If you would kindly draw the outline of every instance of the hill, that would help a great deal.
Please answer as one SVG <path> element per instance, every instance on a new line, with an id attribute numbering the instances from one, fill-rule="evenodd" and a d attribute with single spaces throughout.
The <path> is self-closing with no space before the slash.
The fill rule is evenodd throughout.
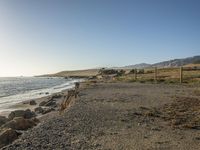
<path id="1" fill-rule="evenodd" d="M 181 59 L 176 59 L 160 62 L 153 64 L 142 63 L 140 64 L 132 65 L 121 67 L 119 68 L 124 69 L 131 69 L 135 68 L 139 69 L 148 68 L 155 67 L 162 68 L 173 67 L 177 67 L 186 65 L 191 64 L 199 64 L 200 62 L 200 56 L 195 56 L 193 57 L 189 57 Z"/>
<path id="2" fill-rule="evenodd" d="M 42 76 L 55 77 L 82 77 L 80 78 L 85 77 L 87 77 L 94 76 L 98 74 L 99 69 L 88 69 L 86 70 L 82 70 L 68 71 L 63 71 L 53 74 L 44 75 Z"/>
<path id="3" fill-rule="evenodd" d="M 172 67 L 177 67 L 186 65 L 191 64 L 192 64 L 200 62 L 200 56 L 193 56 L 195 57 L 191 57 L 180 59 L 176 59 L 162 62 L 153 64 L 153 65 L 150 66 L 155 67 L 161 67 L 159 68 L 163 67 L 161 68 Z"/>

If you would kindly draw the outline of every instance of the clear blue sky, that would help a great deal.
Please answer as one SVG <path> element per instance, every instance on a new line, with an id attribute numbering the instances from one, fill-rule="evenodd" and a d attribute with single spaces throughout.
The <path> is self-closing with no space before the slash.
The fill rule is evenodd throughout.
<path id="1" fill-rule="evenodd" d="M 122 66 L 145 62 L 148 63 L 153 63 L 169 59 L 186 57 L 200 54 L 200 0 L 0 0 L 0 76 L 34 75 L 46 73 L 52 73 L 63 70 L 69 70 L 91 68 L 106 66 Z"/>

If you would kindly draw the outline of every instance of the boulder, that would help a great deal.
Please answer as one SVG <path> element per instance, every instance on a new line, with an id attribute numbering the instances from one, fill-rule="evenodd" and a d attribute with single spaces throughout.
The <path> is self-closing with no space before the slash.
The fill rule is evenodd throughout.
<path id="1" fill-rule="evenodd" d="M 50 100 L 43 106 L 56 106 L 56 102 L 52 100 Z"/>
<path id="2" fill-rule="evenodd" d="M 45 106 L 45 105 L 47 102 L 46 101 L 42 101 L 39 105 L 40 106 Z"/>
<path id="3" fill-rule="evenodd" d="M 44 112 L 44 109 L 42 107 L 38 107 L 34 109 L 35 113 L 38 113 L 39 114 Z"/>
<path id="4" fill-rule="evenodd" d="M 8 117 L 10 121 L 11 120 L 14 119 L 16 117 L 22 117 L 28 119 L 29 119 L 36 116 L 34 112 L 33 112 L 29 109 L 25 110 L 16 110 L 11 112 Z"/>
<path id="5" fill-rule="evenodd" d="M 36 105 L 37 103 L 36 104 L 35 100 L 32 100 L 28 103 L 31 105 Z"/>
<path id="6" fill-rule="evenodd" d="M 15 140 L 17 139 L 20 134 L 21 133 L 19 133 L 12 129 L 8 128 L 9 129 L 3 129 L 5 130 L 1 131 L 0 136 L 0 148 L 1 148 L 11 143 Z"/>
<path id="7" fill-rule="evenodd" d="M 6 128 L 10 128 L 16 130 L 26 130 L 35 126 L 36 126 L 39 121 L 37 121 L 39 120 L 35 118 L 31 119 L 26 119 L 22 117 L 17 117 L 12 120 L 3 125 L 2 127 Z"/>
<path id="8" fill-rule="evenodd" d="M 0 126 L 4 124 L 10 120 L 4 116 L 0 116 Z"/>
<path id="9" fill-rule="evenodd" d="M 50 112 L 56 110 L 53 108 L 45 108 L 43 112 L 42 113 L 42 114 L 46 114 Z"/>
<path id="10" fill-rule="evenodd" d="M 62 96 L 62 94 L 56 94 L 52 96 L 52 100 L 53 99 L 61 98 Z"/>

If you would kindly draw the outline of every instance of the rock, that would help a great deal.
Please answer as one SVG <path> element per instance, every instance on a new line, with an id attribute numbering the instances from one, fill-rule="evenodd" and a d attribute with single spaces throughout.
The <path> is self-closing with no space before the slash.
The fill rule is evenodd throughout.
<path id="1" fill-rule="evenodd" d="M 42 101 L 39 105 L 40 106 L 45 106 L 45 105 L 47 102 L 46 101 Z"/>
<path id="2" fill-rule="evenodd" d="M 52 96 L 52 99 L 57 98 L 61 98 L 62 96 L 62 94 L 56 94 Z"/>
<path id="3" fill-rule="evenodd" d="M 158 127 L 152 127 L 151 130 L 157 131 L 161 131 L 162 130 Z"/>
<path id="4" fill-rule="evenodd" d="M 200 137 L 196 137 L 193 139 L 197 140 L 200 140 Z"/>
<path id="5" fill-rule="evenodd" d="M 46 114 L 50 112 L 56 110 L 53 108 L 45 108 L 43 112 L 42 113 L 42 114 Z"/>
<path id="6" fill-rule="evenodd" d="M 47 102 L 44 106 L 56 106 L 56 102 L 51 100 Z"/>
<path id="7" fill-rule="evenodd" d="M 35 113 L 38 113 L 39 114 L 44 112 L 44 109 L 42 107 L 38 107 L 34 109 Z"/>
<path id="8" fill-rule="evenodd" d="M 36 105 L 37 103 L 36 104 L 35 100 L 32 100 L 28 103 L 31 105 Z"/>
<path id="9" fill-rule="evenodd" d="M 9 128 L 10 129 L 4 129 L 0 134 L 0 148 L 2 148 L 2 147 L 11 143 L 15 140 L 17 139 L 20 134 L 14 130 Z"/>
<path id="10" fill-rule="evenodd" d="M 54 108 L 47 108 L 37 107 L 36 109 L 35 107 L 35 112 L 39 114 L 46 114 L 52 111 L 56 111 L 55 110 Z"/>
<path id="11" fill-rule="evenodd" d="M 48 92 L 44 93 L 47 95 L 50 93 Z"/>
<path id="12" fill-rule="evenodd" d="M 29 119 L 36 116 L 34 112 L 33 112 L 29 109 L 25 110 L 16 110 L 11 112 L 8 117 L 10 121 L 11 120 L 14 119 L 16 117 L 22 117 L 28 119 Z"/>
<path id="13" fill-rule="evenodd" d="M 36 123 L 39 123 L 40 122 L 39 119 L 35 118 L 32 118 L 30 119 Z"/>
<path id="14" fill-rule="evenodd" d="M 39 120 L 35 118 L 31 119 L 26 119 L 22 117 L 18 117 L 14 118 L 14 120 L 12 120 L 3 125 L 2 127 L 6 128 L 10 128 L 16 130 L 26 130 L 33 127 L 37 125 L 38 121 Z"/>
<path id="15" fill-rule="evenodd" d="M 0 126 L 4 124 L 10 120 L 4 116 L 0 116 Z"/>
<path id="16" fill-rule="evenodd" d="M 24 102 L 22 103 L 24 104 L 28 104 L 30 103 L 26 101 Z"/>

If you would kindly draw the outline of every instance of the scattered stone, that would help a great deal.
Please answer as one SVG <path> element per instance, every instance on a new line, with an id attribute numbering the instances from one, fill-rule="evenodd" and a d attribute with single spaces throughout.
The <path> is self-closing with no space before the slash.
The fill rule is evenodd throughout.
<path id="1" fill-rule="evenodd" d="M 178 118 L 174 119 L 172 119 L 171 122 L 172 125 L 177 126 L 181 124 L 182 124 L 183 120 L 182 122 L 182 119 Z"/>
<path id="2" fill-rule="evenodd" d="M 156 131 L 160 131 L 162 130 L 158 127 L 152 127 L 151 130 Z"/>
<path id="3" fill-rule="evenodd" d="M 38 107 L 37 108 L 36 107 L 34 111 L 39 114 L 46 114 L 52 111 L 56 111 L 55 110 L 54 108 L 48 108 L 50 107 L 46 108 Z"/>
<path id="4" fill-rule="evenodd" d="M 42 114 L 46 114 L 52 111 L 56 111 L 55 110 L 54 108 L 45 108 L 42 113 Z"/>
<path id="5" fill-rule="evenodd" d="M 200 137 L 195 137 L 195 140 L 200 140 Z"/>
<path id="6" fill-rule="evenodd" d="M 15 118 L 16 117 L 22 117 L 28 119 L 29 119 L 36 116 L 34 112 L 33 112 L 29 109 L 25 110 L 17 110 L 13 111 L 9 114 L 8 119 L 11 120 Z"/>
<path id="7" fill-rule="evenodd" d="M 59 98 L 63 97 L 62 96 L 62 94 L 56 94 L 52 96 L 52 99 Z"/>
<path id="8" fill-rule="evenodd" d="M 35 113 L 36 113 L 40 114 L 44 112 L 44 109 L 42 107 L 38 107 L 34 109 Z"/>
<path id="9" fill-rule="evenodd" d="M 9 128 L 10 129 L 4 129 L 0 134 L 0 148 L 4 147 L 4 146 L 9 144 L 13 142 L 13 141 L 17 139 L 20 134 L 21 133 L 19 133 L 14 130 Z"/>
<path id="10" fill-rule="evenodd" d="M 136 115 L 141 116 L 142 114 L 138 112 L 134 112 L 133 114 Z"/>
<path id="11" fill-rule="evenodd" d="M 0 116 L 0 126 L 4 124 L 10 120 L 4 116 Z"/>
<path id="12" fill-rule="evenodd" d="M 44 106 L 56 106 L 56 102 L 51 100 L 47 102 Z"/>
<path id="13" fill-rule="evenodd" d="M 45 106 L 45 105 L 47 102 L 46 101 L 42 101 L 39 105 L 40 106 Z"/>
<path id="14" fill-rule="evenodd" d="M 34 118 L 35 119 L 26 119 L 22 117 L 17 117 L 15 118 L 13 119 L 15 120 L 12 120 L 3 125 L 2 127 L 6 128 L 10 128 L 16 130 L 26 130 L 33 127 L 34 126 L 36 126 L 38 122 L 38 119 Z"/>
<path id="15" fill-rule="evenodd" d="M 37 103 L 36 104 L 35 100 L 32 100 L 28 103 L 31 105 L 36 105 Z"/>
<path id="16" fill-rule="evenodd" d="M 30 104 L 28 103 L 30 102 L 27 101 L 23 102 L 23 104 Z"/>

